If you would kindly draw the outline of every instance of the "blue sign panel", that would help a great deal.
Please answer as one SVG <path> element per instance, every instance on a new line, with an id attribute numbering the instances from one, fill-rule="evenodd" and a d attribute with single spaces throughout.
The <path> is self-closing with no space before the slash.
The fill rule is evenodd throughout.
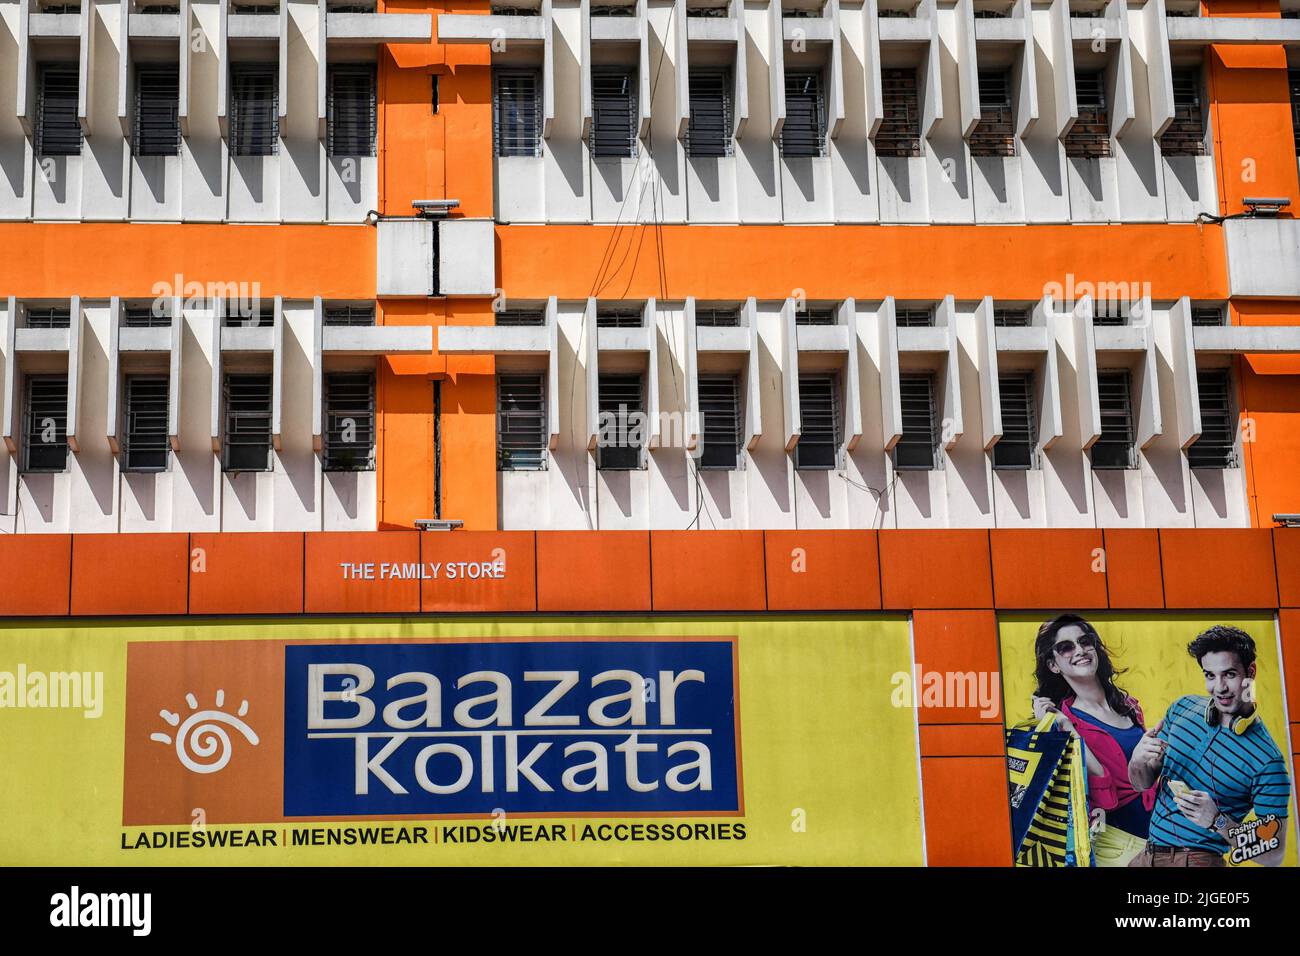
<path id="1" fill-rule="evenodd" d="M 415 644 L 286 645 L 284 815 L 289 816 L 510 813 L 616 815 L 659 814 L 702 815 L 738 812 L 741 798 L 735 708 L 735 643 L 727 640 L 522 640 Z"/>

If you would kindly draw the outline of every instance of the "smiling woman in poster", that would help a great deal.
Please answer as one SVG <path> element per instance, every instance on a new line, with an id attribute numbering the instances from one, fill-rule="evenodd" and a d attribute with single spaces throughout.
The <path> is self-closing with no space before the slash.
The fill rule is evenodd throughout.
<path id="1" fill-rule="evenodd" d="M 1094 828 L 1094 857 L 1097 866 L 1124 866 L 1145 847 L 1156 790 L 1137 791 L 1129 778 L 1128 763 L 1145 730 L 1142 711 L 1137 700 L 1115 685 L 1116 671 L 1095 627 L 1077 615 L 1061 614 L 1040 626 L 1035 642 L 1036 687 L 1031 701 L 1036 719 L 1056 712 L 1058 728 L 1080 735 L 1085 745 L 1088 780 L 1089 815 Z"/>

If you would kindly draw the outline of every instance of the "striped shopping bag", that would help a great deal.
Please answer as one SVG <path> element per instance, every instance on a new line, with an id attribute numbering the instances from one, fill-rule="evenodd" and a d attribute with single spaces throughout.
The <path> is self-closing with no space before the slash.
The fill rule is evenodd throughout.
<path id="1" fill-rule="evenodd" d="M 1087 788 L 1082 741 L 1078 736 L 1053 729 L 1055 714 L 1047 714 L 1036 726 L 1031 722 L 1006 730 L 1006 737 L 1014 855 L 1017 866 L 1092 866 L 1092 855 L 1087 806 Z"/>

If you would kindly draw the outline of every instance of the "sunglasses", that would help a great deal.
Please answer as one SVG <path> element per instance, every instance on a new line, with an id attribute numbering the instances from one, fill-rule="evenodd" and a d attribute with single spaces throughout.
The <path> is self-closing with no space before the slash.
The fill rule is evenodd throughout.
<path id="1" fill-rule="evenodd" d="M 1085 634 L 1078 639 L 1077 646 L 1075 641 L 1068 639 L 1060 641 L 1053 645 L 1053 650 L 1056 654 L 1064 656 L 1070 655 L 1076 650 L 1076 646 L 1086 648 L 1097 648 L 1097 640 L 1092 634 Z"/>

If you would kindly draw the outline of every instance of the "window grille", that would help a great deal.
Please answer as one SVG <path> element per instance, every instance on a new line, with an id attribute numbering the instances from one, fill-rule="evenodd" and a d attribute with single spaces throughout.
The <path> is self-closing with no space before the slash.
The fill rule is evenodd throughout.
<path id="1" fill-rule="evenodd" d="M 376 71 L 374 64 L 350 64 L 329 67 L 327 114 L 327 151 L 330 156 L 374 156 L 377 121 Z"/>
<path id="2" fill-rule="evenodd" d="M 67 412 L 68 380 L 66 375 L 32 375 L 27 378 L 23 435 L 23 470 L 29 472 L 60 472 L 66 469 L 67 449 Z"/>
<path id="3" fill-rule="evenodd" d="M 76 65 L 57 64 L 41 67 L 38 92 L 35 152 L 40 156 L 68 156 L 81 154 L 83 135 L 78 116 L 78 96 L 79 90 L 78 69 Z"/>
<path id="4" fill-rule="evenodd" d="M 1016 145 L 1013 110 L 1011 98 L 1012 83 L 1009 70 L 981 70 L 978 74 L 979 94 L 981 118 L 969 138 L 971 155 L 982 157 L 1015 155 Z"/>
<path id="5" fill-rule="evenodd" d="M 268 471 L 271 467 L 272 431 L 272 376 L 268 374 L 227 374 L 223 384 L 223 398 L 225 425 L 223 444 L 223 468 L 227 471 Z"/>
<path id="6" fill-rule="evenodd" d="M 54 329 L 69 328 L 71 321 L 71 311 L 69 307 L 43 307 L 29 307 L 25 308 L 26 327 L 32 329 Z"/>
<path id="7" fill-rule="evenodd" d="M 882 88 L 883 116 L 875 138 L 876 151 L 879 156 L 905 157 L 920 157 L 920 107 L 918 93 L 916 69 L 887 69 L 882 71 Z"/>
<path id="8" fill-rule="evenodd" d="M 787 73 L 785 77 L 786 116 L 780 137 L 780 153 L 786 157 L 818 157 L 825 154 L 826 125 L 826 113 L 821 73 Z"/>
<path id="9" fill-rule="evenodd" d="M 518 156 L 529 157 L 540 157 L 543 124 L 541 78 L 534 70 L 498 70 L 493 72 L 494 88 L 494 140 L 495 154 L 500 157 Z"/>
<path id="10" fill-rule="evenodd" d="M 731 72 L 725 69 L 691 68 L 689 79 L 690 115 L 686 140 L 687 153 L 693 157 L 724 157 L 733 153 L 732 87 Z"/>
<path id="11" fill-rule="evenodd" d="M 1029 309 L 1016 307 L 1003 307 L 995 306 L 993 310 L 993 318 L 995 327 L 1028 327 L 1031 323 L 1031 314 Z"/>
<path id="12" fill-rule="evenodd" d="M 698 386 L 702 431 L 702 451 L 699 462 L 700 468 L 733 469 L 737 466 L 742 439 L 743 419 L 741 414 L 739 377 L 735 376 L 700 376 Z"/>
<path id="13" fill-rule="evenodd" d="M 1167 156 L 1193 156 L 1205 154 L 1205 129 L 1200 68 L 1173 70 L 1174 118 L 1160 139 L 1161 152 Z"/>
<path id="14" fill-rule="evenodd" d="M 800 404 L 800 436 L 795 448 L 795 465 L 796 469 L 832 470 L 838 467 L 842 435 L 841 409 L 837 375 L 800 374 L 798 383 Z"/>
<path id="15" fill-rule="evenodd" d="M 545 467 L 549 440 L 546 401 L 546 378 L 540 374 L 502 374 L 497 376 L 497 433 L 498 467 L 502 471 L 525 470 L 538 470 Z"/>
<path id="16" fill-rule="evenodd" d="M 1002 436 L 993 447 L 993 468 L 1030 469 L 1034 466 L 1037 438 L 1034 379 L 1031 372 L 999 374 L 1000 405 L 1002 424 Z"/>
<path id="17" fill-rule="evenodd" d="M 902 433 L 894 448 L 894 465 L 897 470 L 933 470 L 936 466 L 936 453 L 939 437 L 938 415 L 935 400 L 935 378 L 932 373 L 900 375 L 899 382 L 902 419 Z"/>
<path id="18" fill-rule="evenodd" d="M 639 307 L 632 308 L 612 307 L 598 307 L 596 324 L 598 328 L 642 328 L 644 319 L 643 309 Z"/>
<path id="19" fill-rule="evenodd" d="M 1231 377 L 1228 369 L 1197 369 L 1197 377 L 1202 428 L 1200 436 L 1187 450 L 1189 466 L 1195 468 L 1223 469 L 1236 467 L 1236 420 L 1232 412 Z"/>
<path id="20" fill-rule="evenodd" d="M 1109 120 L 1103 77 L 1100 72 L 1076 72 L 1076 96 L 1079 116 L 1063 140 L 1067 157 L 1075 158 L 1098 158 L 1111 156 Z"/>
<path id="21" fill-rule="evenodd" d="M 137 70 L 133 141 L 136 155 L 143 156 L 178 155 L 180 142 L 179 109 L 179 67 L 175 64 L 140 66 Z"/>
<path id="22" fill-rule="evenodd" d="M 495 325 L 502 326 L 540 327 L 545 325 L 545 310 L 540 308 L 524 308 L 522 309 L 507 309 L 495 313 Z"/>
<path id="23" fill-rule="evenodd" d="M 169 378 L 165 376 L 135 375 L 125 379 L 125 425 L 122 443 L 123 469 L 130 471 L 160 471 L 166 469 L 169 449 L 168 431 Z"/>
<path id="24" fill-rule="evenodd" d="M 740 310 L 736 308 L 703 308 L 697 307 L 695 313 L 696 327 L 738 327 L 740 323 Z"/>
<path id="25" fill-rule="evenodd" d="M 1092 468 L 1097 469 L 1129 469 L 1135 466 L 1134 455 L 1135 432 L 1131 394 L 1131 374 L 1126 370 L 1098 372 L 1098 393 L 1102 427 L 1101 435 L 1091 448 Z"/>
<path id="26" fill-rule="evenodd" d="M 231 67 L 230 84 L 229 143 L 232 156 L 268 156 L 278 153 L 279 122 L 278 99 L 278 68 L 274 65 L 258 65 L 238 64 Z"/>
<path id="27" fill-rule="evenodd" d="M 934 327 L 934 310 L 930 308 L 896 308 L 895 312 L 896 326 L 900 328 L 914 327 Z"/>
<path id="28" fill-rule="evenodd" d="M 629 158 L 636 156 L 639 125 L 637 75 L 633 69 L 604 67 L 592 69 L 592 104 L 593 114 L 590 134 L 592 155 L 598 158 L 615 157 Z"/>
<path id="29" fill-rule="evenodd" d="M 640 375 L 600 375 L 598 385 L 599 438 L 598 447 L 598 468 L 612 470 L 633 470 L 641 467 L 641 450 L 645 436 L 643 381 Z"/>
<path id="30" fill-rule="evenodd" d="M 328 471 L 374 471 L 375 401 L 375 385 L 373 371 L 327 373 L 324 378 L 325 419 L 323 441 L 323 470 Z"/>
<path id="31" fill-rule="evenodd" d="M 368 304 L 339 304 L 325 306 L 323 310 L 322 322 L 325 327 L 373 327 L 376 322 L 376 316 L 374 303 Z"/>
<path id="32" fill-rule="evenodd" d="M 836 324 L 836 316 L 834 307 L 807 307 L 795 313 L 796 325 L 803 326 L 832 326 Z"/>

